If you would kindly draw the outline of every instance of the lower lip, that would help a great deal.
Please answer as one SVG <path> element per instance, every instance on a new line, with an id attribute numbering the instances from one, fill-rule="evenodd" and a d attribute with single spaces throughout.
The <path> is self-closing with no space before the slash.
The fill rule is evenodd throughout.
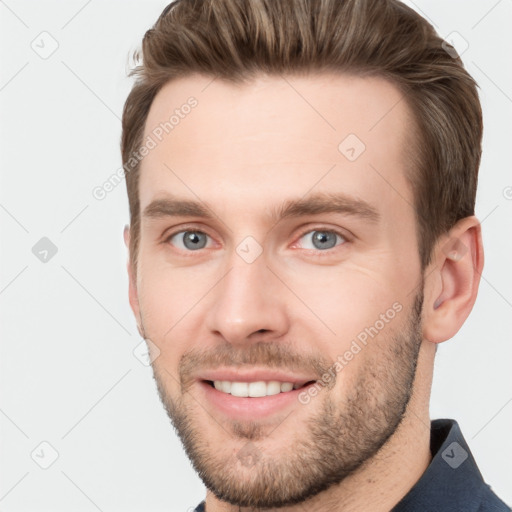
<path id="1" fill-rule="evenodd" d="M 295 404 L 301 404 L 298 398 L 299 394 L 307 390 L 313 383 L 307 386 L 273 395 L 262 397 L 237 397 L 227 393 L 217 390 L 206 381 L 200 381 L 199 383 L 208 401 L 229 418 L 251 420 L 268 417 L 287 408 Z"/>

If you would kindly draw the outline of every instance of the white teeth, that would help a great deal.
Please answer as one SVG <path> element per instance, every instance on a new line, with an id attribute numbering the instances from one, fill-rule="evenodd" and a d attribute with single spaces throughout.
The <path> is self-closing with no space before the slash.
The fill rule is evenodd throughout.
<path id="1" fill-rule="evenodd" d="M 281 383 L 280 391 L 282 392 L 285 392 L 290 391 L 293 389 L 294 385 L 292 383 L 286 382 Z"/>
<path id="2" fill-rule="evenodd" d="M 281 383 L 276 381 L 269 381 L 267 385 L 267 395 L 272 395 L 279 394 L 281 391 Z"/>
<path id="3" fill-rule="evenodd" d="M 241 397 L 245 397 L 249 396 L 249 387 L 248 383 L 244 382 L 232 382 L 231 384 L 231 388 L 230 393 L 234 396 Z"/>
<path id="4" fill-rule="evenodd" d="M 249 383 L 248 388 L 248 396 L 253 397 L 262 397 L 267 395 L 267 386 L 265 382 L 263 381 L 259 381 L 257 382 L 253 382 Z"/>
<path id="5" fill-rule="evenodd" d="M 294 384 L 290 382 L 266 381 L 249 382 L 214 381 L 214 388 L 220 391 L 239 397 L 260 397 L 269 396 L 296 389 L 302 385 L 298 384 Z"/>

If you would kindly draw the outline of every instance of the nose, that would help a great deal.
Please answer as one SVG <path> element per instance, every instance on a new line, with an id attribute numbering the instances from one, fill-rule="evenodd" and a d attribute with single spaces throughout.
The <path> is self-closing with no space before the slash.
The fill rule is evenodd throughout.
<path id="1" fill-rule="evenodd" d="M 268 267 L 264 254 L 251 263 L 245 261 L 234 253 L 228 272 L 212 291 L 211 304 L 206 317 L 206 326 L 209 332 L 232 344 L 244 345 L 252 341 L 278 338 L 284 335 L 289 329 L 289 318 L 283 292 L 283 285 Z"/>

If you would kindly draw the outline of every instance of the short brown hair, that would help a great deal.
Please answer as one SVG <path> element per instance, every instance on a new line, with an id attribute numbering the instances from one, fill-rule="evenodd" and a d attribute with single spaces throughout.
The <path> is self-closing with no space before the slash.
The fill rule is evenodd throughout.
<path id="1" fill-rule="evenodd" d="M 142 63 L 131 71 L 136 81 L 125 103 L 123 112 L 121 149 L 129 199 L 131 228 L 130 259 L 136 273 L 140 233 L 139 162 L 128 164 L 132 155 L 142 143 L 146 119 L 153 99 L 165 83 L 176 78 L 198 73 L 238 83 L 247 82 L 257 74 L 304 74 L 322 71 L 381 76 L 398 86 L 412 112 L 416 126 L 412 150 L 414 164 L 408 174 L 413 193 L 421 264 L 423 268 L 431 261 L 431 254 L 436 240 L 460 219 L 474 214 L 478 171 L 481 156 L 482 114 L 475 81 L 464 68 L 454 49 L 439 37 L 431 25 L 415 11 L 396 0 L 176 0 L 166 7 L 152 28 L 146 32 L 142 45 Z"/>

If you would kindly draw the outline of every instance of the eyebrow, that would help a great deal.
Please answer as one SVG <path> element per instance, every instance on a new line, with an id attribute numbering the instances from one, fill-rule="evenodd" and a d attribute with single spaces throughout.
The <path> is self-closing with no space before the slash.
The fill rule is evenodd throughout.
<path id="1" fill-rule="evenodd" d="M 276 222 L 285 218 L 296 217 L 326 213 L 339 213 L 364 219 L 376 224 L 380 219 L 380 215 L 377 209 L 366 201 L 340 193 L 316 193 L 304 198 L 288 200 L 278 207 L 273 207 L 268 215 L 269 220 Z M 169 217 L 184 217 L 191 216 L 214 220 L 216 216 L 211 208 L 206 203 L 181 199 L 170 195 L 154 200 L 144 209 L 142 217 L 154 219 Z"/>

